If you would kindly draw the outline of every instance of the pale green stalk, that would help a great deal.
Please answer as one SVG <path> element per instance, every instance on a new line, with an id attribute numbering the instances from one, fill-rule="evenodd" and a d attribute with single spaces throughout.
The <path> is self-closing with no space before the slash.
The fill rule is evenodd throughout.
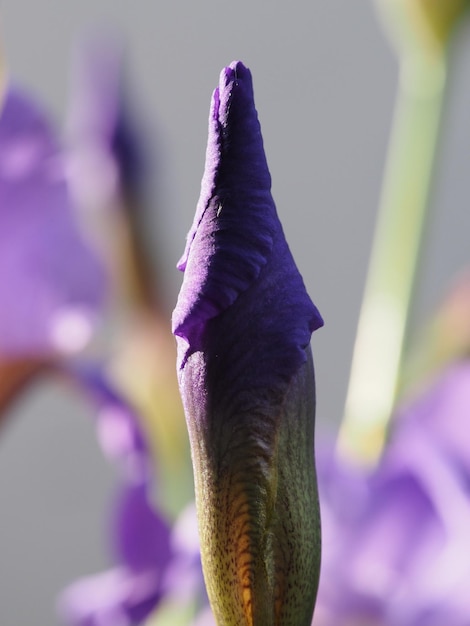
<path id="1" fill-rule="evenodd" d="M 426 219 L 428 199 L 441 116 L 445 87 L 446 59 L 444 50 L 436 55 L 406 55 L 401 63 L 400 84 L 375 235 L 355 344 L 344 418 L 339 434 L 338 445 L 339 453 L 362 462 L 374 462 L 381 453 L 396 395 L 408 322 L 421 241 Z"/>

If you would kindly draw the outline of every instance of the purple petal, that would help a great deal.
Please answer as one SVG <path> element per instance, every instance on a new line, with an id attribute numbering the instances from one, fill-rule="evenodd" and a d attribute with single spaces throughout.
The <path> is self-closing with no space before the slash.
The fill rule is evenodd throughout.
<path id="1" fill-rule="evenodd" d="M 443 623 L 459 626 L 465 626 L 470 609 L 468 593 L 470 563 L 461 556 L 470 552 L 470 495 L 468 479 L 463 463 L 467 428 L 465 420 L 467 367 L 459 366 L 449 371 L 429 390 L 407 407 L 378 467 L 368 479 L 368 495 L 354 516 L 344 516 L 330 497 L 322 508 L 326 516 L 325 533 L 329 540 L 325 546 L 325 560 L 322 572 L 318 603 L 320 609 L 318 625 L 375 623 L 390 626 L 438 626 Z M 344 493 L 344 473 L 328 471 L 327 491 L 321 481 L 321 497 L 334 491 L 336 475 L 339 494 Z M 325 473 L 321 471 L 318 475 L 323 482 Z"/>
<path id="2" fill-rule="evenodd" d="M 71 145 L 72 178 L 77 192 L 99 203 L 108 202 L 117 194 L 124 192 L 136 193 L 141 191 L 142 182 L 148 173 L 148 162 L 147 145 L 143 136 L 142 129 L 138 127 L 125 91 L 122 45 L 108 36 L 101 37 L 87 41 L 80 51 L 70 109 L 69 130 Z"/>
<path id="3" fill-rule="evenodd" d="M 173 553 L 172 561 L 166 571 L 164 585 L 166 593 L 179 603 L 187 601 L 192 601 L 196 598 L 198 602 L 207 604 L 207 597 L 203 579 L 197 523 L 196 510 L 194 503 L 190 503 L 181 513 L 172 529 L 171 546 Z"/>
<path id="4" fill-rule="evenodd" d="M 111 459 L 117 462 L 120 468 L 124 473 L 127 480 L 133 483 L 139 483 L 148 484 L 153 470 L 153 465 L 145 435 L 138 416 L 131 406 L 115 389 L 99 366 L 91 365 L 70 366 L 66 371 L 73 383 L 80 385 L 86 394 L 90 397 L 97 407 L 97 411 L 95 416 L 98 437 L 104 453 Z"/>
<path id="5" fill-rule="evenodd" d="M 107 572 L 79 580 L 68 588 L 59 599 L 58 610 L 65 622 L 71 626 L 134 626 L 144 621 L 153 610 L 160 599 L 159 590 L 156 580 L 157 573 L 153 570 L 136 573 L 121 567 Z"/>
<path id="6" fill-rule="evenodd" d="M 153 610 L 163 595 L 167 593 L 167 573 L 175 554 L 171 545 L 171 534 L 169 525 L 149 499 L 152 485 L 152 460 L 137 416 L 114 389 L 100 369 L 93 366 L 80 366 L 65 370 L 73 382 L 79 385 L 91 398 L 98 407 L 96 420 L 99 437 L 105 452 L 118 462 L 124 473 L 125 483 L 121 490 L 112 514 L 110 534 L 113 557 L 118 566 L 115 570 L 79 581 L 64 592 L 59 609 L 69 624 L 80 626 L 134 625 L 142 622 Z"/>
<path id="7" fill-rule="evenodd" d="M 276 362 L 276 371 L 268 375 L 289 378 L 305 359 L 305 348 L 309 344 L 311 332 L 322 325 L 322 319 L 307 294 L 284 237 L 270 191 L 271 181 L 264 152 L 260 128 L 254 104 L 251 73 L 239 61 L 222 71 L 219 88 L 214 93 L 209 121 L 209 133 L 205 171 L 195 218 L 179 268 L 186 272 L 173 319 L 174 332 L 180 339 L 180 368 L 191 353 L 201 349 L 209 335 L 210 322 L 226 312 L 226 327 L 243 340 L 238 351 L 245 351 L 259 363 L 259 375 L 270 370 L 261 363 Z"/>
<path id="8" fill-rule="evenodd" d="M 104 282 L 102 268 L 82 238 L 75 222 L 64 177 L 63 155 L 45 116 L 29 97 L 12 87 L 7 93 L 0 119 L 0 352 L 4 354 L 48 354 L 54 351 L 73 351 L 82 347 L 91 334 L 92 326 L 103 300 Z"/>
<path id="9" fill-rule="evenodd" d="M 464 361 L 450 367 L 416 400 L 403 410 L 399 416 L 399 428 L 407 428 L 410 423 L 418 426 L 434 441 L 436 446 L 443 451 L 455 468 L 466 476 L 470 485 L 470 430 L 468 426 L 470 407 L 470 362 Z"/>
<path id="10" fill-rule="evenodd" d="M 181 604 L 196 602 L 208 606 L 204 590 L 196 532 L 196 520 L 193 507 L 187 507 L 171 531 L 161 516 L 149 505 L 145 489 L 139 486 L 124 489 L 115 513 L 113 532 L 116 552 L 121 567 L 77 581 L 62 594 L 59 603 L 59 611 L 67 623 L 74 626 L 98 626 L 135 625 L 141 623 L 152 613 L 163 598 Z"/>
<path id="11" fill-rule="evenodd" d="M 114 551 L 118 561 L 123 563 L 131 570 L 136 572 L 154 569 L 162 573 L 169 564 L 172 556 L 170 545 L 170 528 L 167 522 L 158 514 L 154 505 L 150 505 L 148 491 L 145 485 L 138 485 L 125 488 L 117 500 L 113 516 L 113 533 Z"/>

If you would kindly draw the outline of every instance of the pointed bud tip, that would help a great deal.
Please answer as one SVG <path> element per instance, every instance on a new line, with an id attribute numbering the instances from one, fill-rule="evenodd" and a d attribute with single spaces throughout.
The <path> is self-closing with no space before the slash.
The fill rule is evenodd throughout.
<path id="1" fill-rule="evenodd" d="M 228 124 L 229 116 L 233 109 L 234 103 L 237 109 L 246 105 L 254 107 L 254 98 L 252 78 L 250 70 L 240 61 L 233 61 L 230 65 L 224 68 L 220 74 L 219 81 L 219 85 L 214 93 L 212 110 L 213 118 L 217 121 L 225 128 Z"/>

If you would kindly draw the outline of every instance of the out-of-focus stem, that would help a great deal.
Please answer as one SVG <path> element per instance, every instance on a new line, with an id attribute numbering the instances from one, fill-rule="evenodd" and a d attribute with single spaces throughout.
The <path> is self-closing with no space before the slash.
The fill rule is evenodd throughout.
<path id="1" fill-rule="evenodd" d="M 357 461 L 372 463 L 379 457 L 385 440 L 387 428 L 395 400 L 410 309 L 422 235 L 426 220 L 426 211 L 438 136 L 445 85 L 446 60 L 444 51 L 437 55 L 404 57 L 401 67 L 400 85 L 372 251 L 354 350 L 344 418 L 339 434 L 338 452 Z"/>
<path id="2" fill-rule="evenodd" d="M 0 428 L 10 415 L 8 409 L 13 402 L 18 398 L 25 387 L 35 378 L 52 370 L 52 363 L 45 359 L 41 359 L 33 357 L 15 358 L 5 358 L 0 356 Z"/>

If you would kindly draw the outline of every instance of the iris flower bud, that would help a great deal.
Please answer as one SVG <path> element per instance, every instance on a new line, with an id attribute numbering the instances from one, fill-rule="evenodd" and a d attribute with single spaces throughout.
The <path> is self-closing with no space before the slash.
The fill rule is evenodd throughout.
<path id="1" fill-rule="evenodd" d="M 317 588 L 320 553 L 320 526 L 313 447 L 315 403 L 313 362 L 309 343 L 312 331 L 324 323 L 310 299 L 288 248 L 270 191 L 271 183 L 253 96 L 251 73 L 238 61 L 221 72 L 219 88 L 214 92 L 210 114 L 206 165 L 196 215 L 179 268 L 186 273 L 173 317 L 173 328 L 178 344 L 178 375 L 191 443 L 203 567 L 209 598 L 219 626 L 308 626 L 311 621 Z"/>

